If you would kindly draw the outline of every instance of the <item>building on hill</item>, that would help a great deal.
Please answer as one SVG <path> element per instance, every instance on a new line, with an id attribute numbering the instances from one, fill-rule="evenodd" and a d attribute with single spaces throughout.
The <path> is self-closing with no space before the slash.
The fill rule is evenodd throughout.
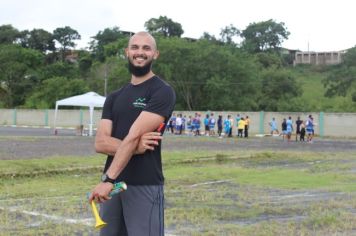
<path id="1" fill-rule="evenodd" d="M 342 62 L 342 55 L 347 51 L 345 50 L 346 51 L 342 51 L 322 52 L 296 52 L 295 54 L 295 58 L 293 62 L 293 65 L 303 64 L 320 65 L 333 65 L 338 64 Z"/>

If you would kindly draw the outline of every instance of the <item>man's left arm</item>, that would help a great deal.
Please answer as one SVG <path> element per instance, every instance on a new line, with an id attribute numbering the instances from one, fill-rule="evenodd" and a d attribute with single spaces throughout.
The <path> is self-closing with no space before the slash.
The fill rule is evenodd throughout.
<path id="1" fill-rule="evenodd" d="M 120 146 L 120 150 L 115 154 L 113 161 L 110 166 L 106 173 L 110 179 L 116 179 L 122 171 L 124 169 L 134 153 L 141 136 L 146 133 L 152 131 L 156 130 L 163 121 L 164 123 L 164 117 L 155 113 L 144 111 L 143 110 L 131 127 L 127 136 L 123 140 Z M 101 183 L 96 186 L 90 196 L 89 201 L 90 201 L 96 198 L 97 202 L 103 202 L 109 199 L 109 194 L 112 189 L 113 184 L 107 182 L 105 183 Z"/>

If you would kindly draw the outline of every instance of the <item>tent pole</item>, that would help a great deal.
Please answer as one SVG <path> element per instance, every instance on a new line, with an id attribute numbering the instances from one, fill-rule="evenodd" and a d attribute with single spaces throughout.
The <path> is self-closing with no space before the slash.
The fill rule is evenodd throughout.
<path id="1" fill-rule="evenodd" d="M 90 106 L 90 117 L 89 132 L 89 136 L 93 136 L 93 114 L 94 106 Z"/>
<path id="2" fill-rule="evenodd" d="M 54 124 L 53 131 L 54 135 L 57 135 L 56 122 L 57 118 L 58 104 L 56 101 L 55 111 L 54 120 Z"/>

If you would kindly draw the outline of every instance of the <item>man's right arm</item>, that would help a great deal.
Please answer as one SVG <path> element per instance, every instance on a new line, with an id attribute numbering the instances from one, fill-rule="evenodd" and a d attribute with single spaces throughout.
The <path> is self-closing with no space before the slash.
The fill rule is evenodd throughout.
<path id="1" fill-rule="evenodd" d="M 99 126 L 96 134 L 95 141 L 95 149 L 97 153 L 100 153 L 114 156 L 120 145 L 122 141 L 122 140 L 112 137 L 111 138 L 112 126 L 112 121 L 107 119 L 101 119 L 99 123 Z"/>

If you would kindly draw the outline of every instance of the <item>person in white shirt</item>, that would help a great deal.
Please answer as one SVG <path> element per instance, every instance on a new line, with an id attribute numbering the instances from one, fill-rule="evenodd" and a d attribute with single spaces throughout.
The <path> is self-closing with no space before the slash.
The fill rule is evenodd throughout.
<path id="1" fill-rule="evenodd" d="M 177 134 L 181 135 L 182 133 L 182 114 L 178 114 L 176 118 L 176 134 Z"/>

